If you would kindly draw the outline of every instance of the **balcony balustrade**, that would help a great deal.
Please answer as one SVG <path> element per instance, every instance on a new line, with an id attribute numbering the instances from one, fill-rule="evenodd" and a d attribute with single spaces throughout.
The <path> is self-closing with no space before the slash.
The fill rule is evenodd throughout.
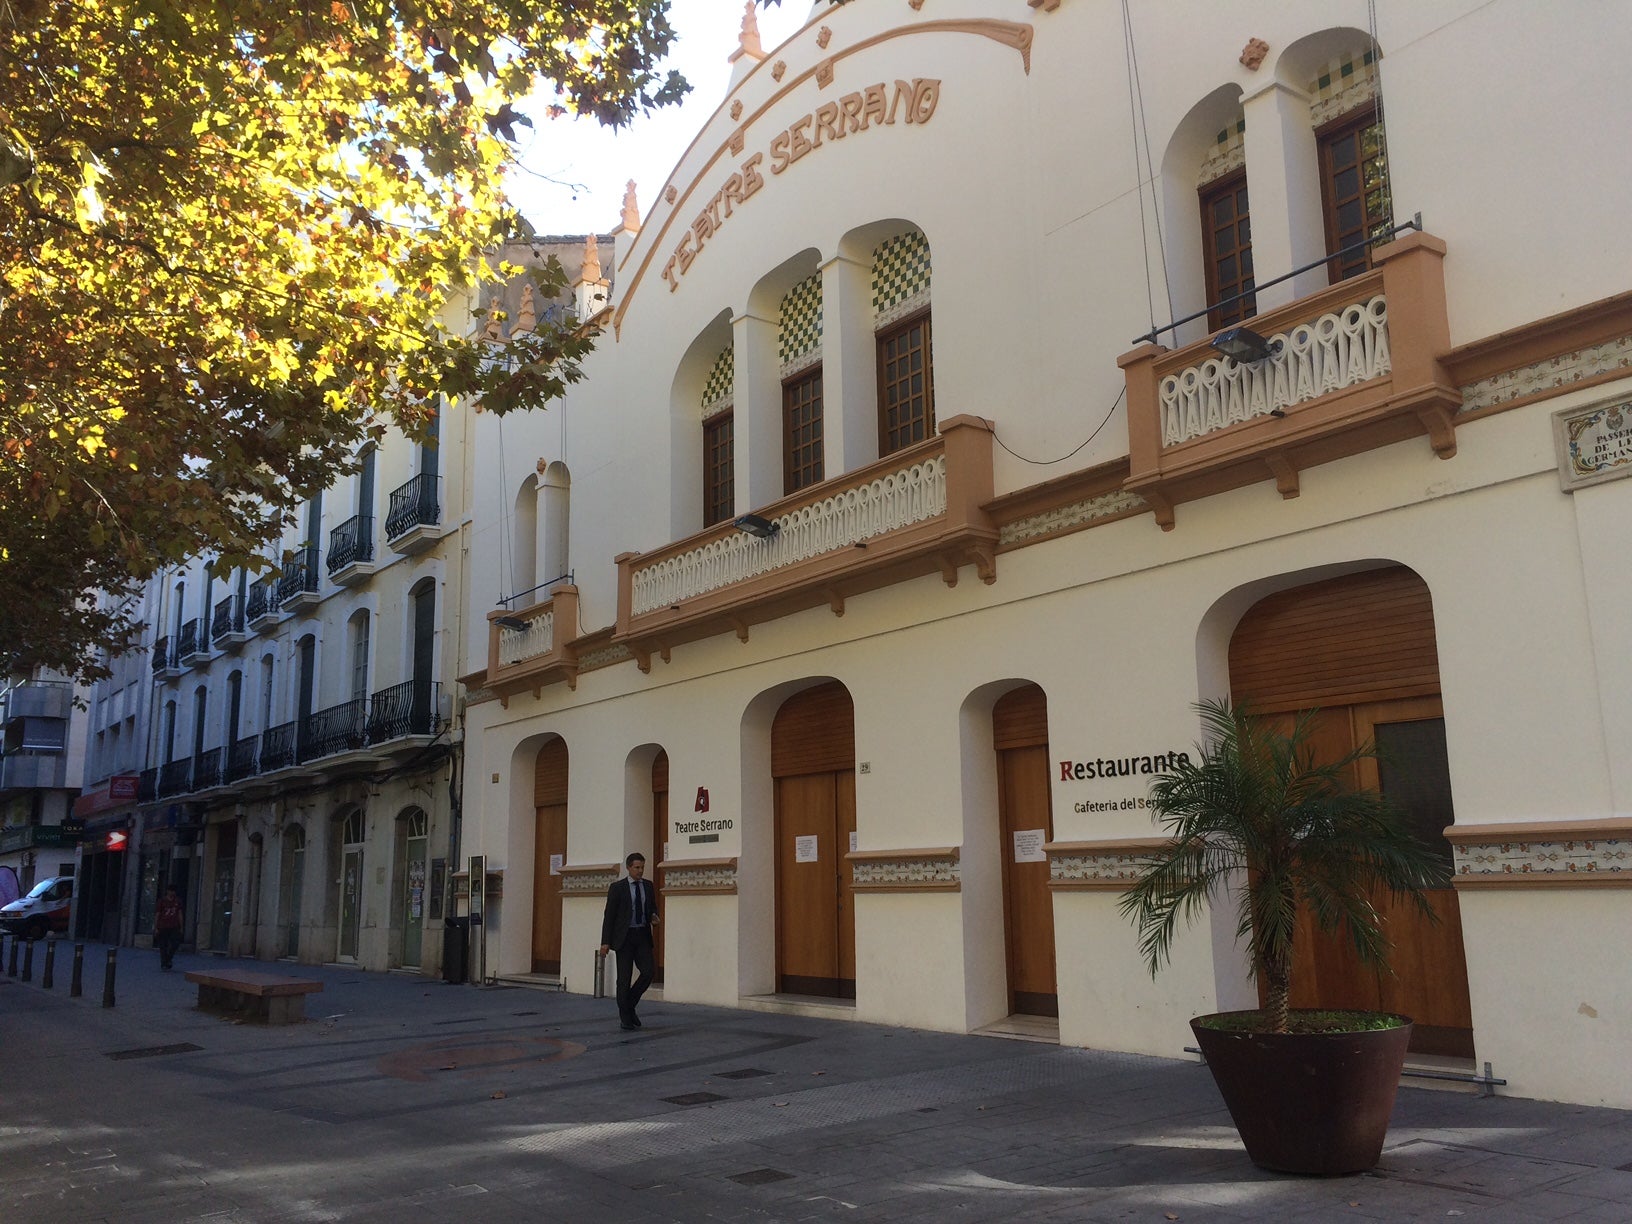
<path id="1" fill-rule="evenodd" d="M 182 758 L 159 766 L 158 785 L 158 797 L 162 799 L 188 793 L 191 789 L 191 779 L 193 762 L 191 758 Z"/>
<path id="2" fill-rule="evenodd" d="M 369 704 L 367 698 L 360 698 L 315 712 L 306 720 L 299 741 L 299 757 L 302 762 L 365 747 L 367 743 L 366 724 Z"/>
<path id="3" fill-rule="evenodd" d="M 234 783 L 253 776 L 258 770 L 258 763 L 261 735 L 250 735 L 238 739 L 229 747 L 224 780 L 228 783 Z"/>
<path id="4" fill-rule="evenodd" d="M 194 756 L 191 790 L 200 791 L 216 787 L 222 784 L 222 763 L 223 749 L 214 747 Z"/>
<path id="5" fill-rule="evenodd" d="M 291 721 L 268 729 L 262 733 L 259 757 L 260 773 L 267 773 L 294 766 L 297 762 L 296 746 L 298 721 Z"/>
<path id="6" fill-rule="evenodd" d="M 246 611 L 243 598 L 237 595 L 231 595 L 217 602 L 213 610 L 211 620 L 211 641 L 217 648 L 229 648 L 242 644 L 247 638 Z"/>
<path id="7" fill-rule="evenodd" d="M 245 612 L 247 626 L 257 633 L 276 624 L 282 615 L 278 597 L 278 578 L 267 576 L 258 580 L 250 586 Z"/>
<path id="8" fill-rule="evenodd" d="M 319 579 L 319 550 L 314 544 L 291 552 L 284 562 L 278 584 L 278 605 L 285 612 L 297 612 L 315 606 L 318 601 Z"/>
<path id="9" fill-rule="evenodd" d="M 941 423 L 940 434 L 861 469 L 807 488 L 755 512 L 773 525 L 775 533 L 765 538 L 744 534 L 728 521 L 652 552 L 619 556 L 619 614 L 613 640 L 627 645 L 645 671 L 654 652 L 666 657 L 671 646 L 732 629 L 746 642 L 751 625 L 824 603 L 841 615 L 848 597 L 925 574 L 939 572 L 948 585 L 955 585 L 960 567 L 972 563 L 983 582 L 995 581 L 997 531 L 982 505 L 993 497 L 991 423 L 961 415 Z"/>
<path id="10" fill-rule="evenodd" d="M 158 782 L 159 770 L 156 766 L 142 770 L 138 777 L 137 802 L 143 804 L 155 802 L 158 797 Z"/>
<path id="11" fill-rule="evenodd" d="M 390 493 L 385 529 L 387 540 L 394 551 L 407 556 L 429 549 L 441 536 L 440 477 L 423 472 Z"/>
<path id="12" fill-rule="evenodd" d="M 413 736 L 431 736 L 436 734 L 441 716 L 441 687 L 438 682 L 408 681 L 376 692 L 371 697 L 367 728 L 367 739 L 370 744 L 376 745 Z"/>
<path id="13" fill-rule="evenodd" d="M 1147 500 L 1164 530 L 1174 527 L 1176 505 L 1273 477 L 1283 498 L 1298 496 L 1300 470 L 1424 434 L 1442 459 L 1456 454 L 1453 417 L 1462 397 L 1440 362 L 1450 348 L 1442 265 L 1446 245 L 1431 235 L 1412 233 L 1374 250 L 1374 270 L 1244 322 L 1268 341 L 1270 357 L 1242 364 L 1216 353 L 1205 341 L 1173 351 L 1147 343 L 1118 359 L 1126 378 L 1130 468 L 1124 487 Z"/>
<path id="14" fill-rule="evenodd" d="M 151 667 L 155 675 L 160 675 L 167 671 L 170 665 L 170 638 L 166 636 L 157 639 L 153 645 L 151 659 Z"/>
<path id="15" fill-rule="evenodd" d="M 202 627 L 200 620 L 195 618 L 184 623 L 178 637 L 177 656 L 182 666 L 187 667 L 195 666 L 207 661 L 209 656 L 208 642 L 201 631 Z"/>
<path id="16" fill-rule="evenodd" d="M 564 680 L 575 689 L 578 659 L 570 642 L 579 635 L 579 591 L 575 585 L 554 585 L 550 598 L 514 612 L 502 609 L 488 613 L 489 631 L 488 665 L 484 686 L 497 693 L 506 707 L 510 696 L 530 687 L 537 696 L 545 685 Z"/>
<path id="17" fill-rule="evenodd" d="M 340 585 L 352 585 L 369 577 L 374 571 L 374 521 L 372 516 L 358 515 L 331 530 L 328 556 L 326 563 L 330 578 Z"/>

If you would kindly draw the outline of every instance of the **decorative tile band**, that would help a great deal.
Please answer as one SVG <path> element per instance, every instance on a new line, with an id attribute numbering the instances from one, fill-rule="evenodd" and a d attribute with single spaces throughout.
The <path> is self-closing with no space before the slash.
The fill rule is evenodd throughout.
<path id="1" fill-rule="evenodd" d="M 780 310 L 779 343 L 779 361 L 785 367 L 821 349 L 823 326 L 822 274 L 818 273 L 793 286 L 783 297 Z"/>
<path id="2" fill-rule="evenodd" d="M 669 861 L 660 865 L 662 876 L 662 890 L 665 895 L 704 894 L 734 894 L 737 890 L 737 860 L 733 858 Z"/>
<path id="3" fill-rule="evenodd" d="M 634 657 L 626 646 L 620 644 L 607 646 L 586 653 L 578 657 L 578 670 L 582 672 L 630 660 Z"/>
<path id="4" fill-rule="evenodd" d="M 1002 525 L 999 530 L 999 547 L 1010 546 L 1088 526 L 1097 521 L 1146 511 L 1150 508 L 1144 498 L 1136 494 L 1117 491 L 1061 506 Z"/>
<path id="5" fill-rule="evenodd" d="M 872 306 L 876 328 L 903 317 L 919 306 L 914 305 L 902 310 L 909 302 L 927 304 L 932 278 L 931 254 L 928 242 L 923 233 L 911 231 L 888 239 L 878 245 L 873 252 L 872 283 Z"/>
<path id="6" fill-rule="evenodd" d="M 605 896 L 612 884 L 621 876 L 621 869 L 615 864 L 578 865 L 560 868 L 562 895 L 583 896 Z"/>
<path id="7" fill-rule="evenodd" d="M 1578 886 L 1618 882 L 1632 888 L 1632 836 L 1623 835 L 1607 837 L 1567 837 L 1554 840 L 1528 839 L 1481 841 L 1453 845 L 1456 886 Z"/>
<path id="8" fill-rule="evenodd" d="M 1464 413 L 1562 390 L 1575 383 L 1620 371 L 1632 371 L 1632 336 L 1625 336 L 1599 344 L 1576 350 L 1472 382 L 1461 388 L 1464 398 L 1460 412 Z"/>
<path id="9" fill-rule="evenodd" d="M 1161 839 L 1121 839 L 1100 842 L 1050 843 L 1044 846 L 1050 865 L 1050 887 L 1055 890 L 1106 891 L 1122 891 L 1135 881 L 1149 856 L 1168 845 Z"/>
<path id="10" fill-rule="evenodd" d="M 1369 103 L 1377 96 L 1377 71 L 1372 51 L 1365 50 L 1357 62 L 1351 54 L 1333 62 L 1309 85 L 1311 124 L 1316 127 Z"/>
<path id="11" fill-rule="evenodd" d="M 1234 124 L 1219 133 L 1213 149 L 1203 162 L 1198 177 L 1198 188 L 1203 187 L 1231 173 L 1245 164 L 1244 131 L 1244 118 L 1238 118 Z"/>
<path id="12" fill-rule="evenodd" d="M 962 887 L 958 848 L 935 848 L 922 850 L 907 849 L 851 852 L 845 856 L 851 867 L 853 889 L 857 891 L 890 892 L 957 891 Z"/>
<path id="13" fill-rule="evenodd" d="M 705 382 L 701 403 L 701 416 L 706 419 L 732 406 L 734 391 L 734 348 L 730 342 L 722 350 L 715 362 Z"/>

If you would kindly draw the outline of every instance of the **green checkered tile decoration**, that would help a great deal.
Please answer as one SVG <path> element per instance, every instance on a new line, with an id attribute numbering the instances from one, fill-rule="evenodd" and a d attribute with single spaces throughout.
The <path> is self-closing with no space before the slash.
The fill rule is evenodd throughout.
<path id="1" fill-rule="evenodd" d="M 1244 136 L 1245 122 L 1243 116 L 1218 133 L 1211 151 L 1202 164 L 1197 183 L 1198 189 L 1234 171 L 1245 163 Z"/>
<path id="2" fill-rule="evenodd" d="M 1377 66 L 1373 50 L 1368 49 L 1358 54 L 1347 54 L 1327 65 L 1308 86 L 1311 99 L 1311 118 L 1316 127 L 1372 101 L 1377 92 Z"/>
<path id="3" fill-rule="evenodd" d="M 821 274 L 818 272 L 790 289 L 781 301 L 781 322 L 779 332 L 779 358 L 786 374 L 789 365 L 800 366 L 812 363 L 807 360 L 813 353 L 819 359 L 822 341 L 823 305 Z"/>
<path id="4" fill-rule="evenodd" d="M 885 240 L 874 250 L 872 274 L 872 304 L 875 329 L 928 303 L 931 284 L 931 260 L 929 244 L 922 232 L 910 231 Z"/>
<path id="5" fill-rule="evenodd" d="M 706 379 L 701 401 L 702 416 L 706 418 L 732 406 L 734 379 L 734 348 L 729 342 L 721 351 Z"/>

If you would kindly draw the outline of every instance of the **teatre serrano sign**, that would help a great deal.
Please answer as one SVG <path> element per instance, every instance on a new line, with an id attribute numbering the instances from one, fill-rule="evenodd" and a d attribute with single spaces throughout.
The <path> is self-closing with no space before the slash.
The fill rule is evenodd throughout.
<path id="1" fill-rule="evenodd" d="M 713 195 L 681 239 L 661 272 L 672 293 L 702 250 L 735 212 L 766 184 L 761 169 L 769 152 L 771 175 L 782 175 L 791 165 L 824 146 L 881 126 L 894 125 L 900 117 L 907 124 L 926 124 L 938 106 L 941 80 L 916 78 L 911 81 L 895 80 L 893 88 L 881 82 L 825 103 L 793 122 L 770 140 L 768 148 L 748 156 Z"/>

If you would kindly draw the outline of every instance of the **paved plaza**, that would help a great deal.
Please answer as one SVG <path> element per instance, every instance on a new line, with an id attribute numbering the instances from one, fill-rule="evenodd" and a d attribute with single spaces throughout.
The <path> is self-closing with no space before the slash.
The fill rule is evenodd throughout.
<path id="1" fill-rule="evenodd" d="M 1373 1174 L 1324 1181 L 1269 1174 L 1248 1164 L 1205 1068 L 1176 1050 L 1171 1060 L 647 1000 L 641 1032 L 620 1033 L 613 1002 L 518 987 L 454 987 L 412 976 L 179 955 L 175 973 L 160 973 L 154 953 L 121 949 L 116 1008 L 101 1007 L 103 946 L 88 945 L 84 997 L 70 998 L 65 944 L 52 988 L 0 975 L 0 1219 L 9 1224 L 76 1221 L 664 1221 L 1335 1220 L 1624 1221 L 1632 1217 L 1632 1114 L 1453 1091 L 1403 1087 L 1382 1164 Z M 268 1028 L 198 1013 L 186 969 L 233 965 L 320 978 L 305 1024 Z"/>

